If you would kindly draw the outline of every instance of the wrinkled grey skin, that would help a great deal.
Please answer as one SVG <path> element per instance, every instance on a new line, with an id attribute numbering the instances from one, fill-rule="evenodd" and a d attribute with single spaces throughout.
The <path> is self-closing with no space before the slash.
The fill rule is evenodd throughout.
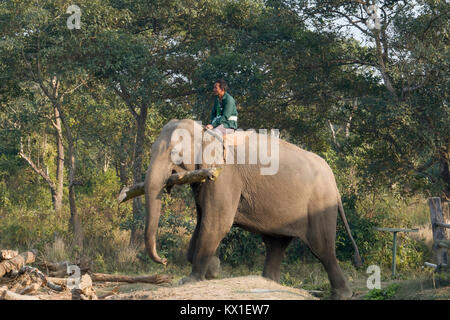
<path id="1" fill-rule="evenodd" d="M 217 276 L 219 268 L 219 260 L 215 255 L 218 245 L 229 231 L 233 224 L 247 230 L 261 234 L 266 247 L 266 255 L 263 276 L 278 282 L 280 278 L 280 266 L 285 250 L 293 238 L 300 238 L 321 262 L 328 274 L 332 289 L 332 298 L 350 298 L 352 292 L 335 256 L 335 243 L 337 214 L 340 213 L 355 248 L 357 262 L 361 264 L 357 248 L 350 233 L 333 173 L 325 161 L 315 154 L 301 149 L 279 139 L 279 169 L 276 175 L 260 175 L 260 164 L 252 165 L 223 165 L 223 169 L 216 181 L 208 181 L 201 184 L 192 184 L 197 210 L 197 224 L 188 251 L 188 260 L 193 264 L 191 274 L 181 282 L 199 281 Z M 193 120 L 172 120 L 164 126 L 158 138 L 152 147 L 150 164 L 145 179 L 146 218 L 145 241 L 147 251 L 154 262 L 165 263 L 165 259 L 159 257 L 156 250 L 156 235 L 161 209 L 161 197 L 165 180 L 174 172 L 197 169 L 208 166 L 204 165 L 186 164 L 175 165 L 171 160 L 171 153 L 174 146 L 170 139 L 174 129 L 183 128 L 193 134 L 194 126 L 198 126 Z"/>

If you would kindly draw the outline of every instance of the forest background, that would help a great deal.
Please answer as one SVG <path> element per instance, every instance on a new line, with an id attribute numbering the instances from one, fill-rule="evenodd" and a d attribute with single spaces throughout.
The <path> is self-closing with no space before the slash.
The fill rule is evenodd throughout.
<path id="1" fill-rule="evenodd" d="M 217 79 L 224 78 L 238 106 L 240 129 L 279 129 L 281 138 L 324 157 L 334 171 L 352 232 L 367 265 L 375 264 L 389 270 L 391 261 L 391 234 L 377 231 L 374 227 L 421 228 L 418 234 L 399 234 L 398 267 L 400 278 L 422 273 L 423 262 L 432 260 L 430 219 L 426 198 L 433 196 L 441 197 L 445 210 L 450 197 L 450 110 L 448 106 L 449 4 L 438 0 L 399 1 L 383 0 L 324 1 L 280 0 L 80 0 L 75 1 L 51 0 L 28 1 L 9 0 L 0 2 L 0 247 L 7 249 L 38 248 L 41 261 L 77 260 L 88 256 L 94 270 L 101 272 L 141 273 L 164 272 L 187 275 L 190 267 L 185 257 L 189 239 L 195 225 L 195 206 L 188 186 L 175 188 L 171 195 L 165 195 L 158 237 L 159 252 L 170 260 L 168 271 L 150 261 L 144 250 L 143 241 L 144 212 L 142 198 L 117 206 L 117 196 L 122 187 L 143 181 L 151 156 L 150 150 L 163 125 L 173 118 L 192 118 L 207 124 L 213 102 L 212 86 Z M 218 249 L 224 268 L 223 276 L 245 273 L 261 274 L 264 250 L 260 237 L 233 227 Z M 302 243 L 296 241 L 289 247 L 282 271 L 282 284 L 315 288 L 327 285 L 326 275 L 319 263 Z M 337 256 L 350 279 L 361 275 L 351 266 L 352 246 L 339 219 L 337 234 Z M 80 8 L 80 28 L 73 28 L 73 12 L 65 12 L 74 3 Z"/>

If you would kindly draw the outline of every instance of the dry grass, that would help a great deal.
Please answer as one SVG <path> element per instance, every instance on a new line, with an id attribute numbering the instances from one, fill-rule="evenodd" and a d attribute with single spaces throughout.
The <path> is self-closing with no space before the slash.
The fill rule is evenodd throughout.
<path id="1" fill-rule="evenodd" d="M 52 243 L 45 244 L 44 247 L 42 254 L 42 258 L 46 261 L 53 262 L 58 262 L 70 260 L 70 255 L 67 248 L 63 238 L 57 236 Z"/>
<path id="2" fill-rule="evenodd" d="M 128 245 L 118 248 L 117 253 L 117 268 L 120 269 L 126 269 L 135 264 L 138 263 L 138 257 L 139 249 L 135 246 L 131 245 Z"/>
<path id="3" fill-rule="evenodd" d="M 419 231 L 417 232 L 410 233 L 409 236 L 414 239 L 419 241 L 423 241 L 427 247 L 431 250 L 433 242 L 433 235 L 432 231 L 431 224 L 427 225 L 426 225 L 419 227 Z"/>

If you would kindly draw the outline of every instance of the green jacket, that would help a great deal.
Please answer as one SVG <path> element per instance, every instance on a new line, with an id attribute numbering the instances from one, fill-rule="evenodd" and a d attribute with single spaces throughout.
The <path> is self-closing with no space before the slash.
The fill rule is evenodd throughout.
<path id="1" fill-rule="evenodd" d="M 226 128 L 237 129 L 237 118 L 238 112 L 237 114 L 236 104 L 234 99 L 229 93 L 225 92 L 224 96 L 222 98 L 222 103 L 217 96 L 215 99 L 214 105 L 211 114 L 211 123 L 215 128 L 221 124 Z"/>

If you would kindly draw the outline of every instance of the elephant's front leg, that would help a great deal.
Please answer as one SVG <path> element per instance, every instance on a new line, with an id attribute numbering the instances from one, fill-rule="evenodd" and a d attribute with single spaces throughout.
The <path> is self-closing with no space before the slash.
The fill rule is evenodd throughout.
<path id="1" fill-rule="evenodd" d="M 190 242 L 188 250 L 187 257 L 188 261 L 193 264 L 194 262 L 195 249 L 196 249 L 201 223 L 201 216 L 199 213 L 197 219 L 197 224 Z M 213 256 L 210 260 L 207 271 L 205 275 L 206 279 L 212 279 L 217 277 L 220 271 L 220 261 L 218 257 L 217 256 Z"/>
<path id="2" fill-rule="evenodd" d="M 237 203 L 233 203 L 232 198 L 228 199 L 222 195 L 220 198 L 216 197 L 206 197 L 202 202 L 202 213 L 201 222 L 199 226 L 195 243 L 192 265 L 192 272 L 189 277 L 182 280 L 183 283 L 188 282 L 206 280 L 209 267 L 213 267 L 217 265 L 218 259 L 215 255 L 217 248 L 222 240 L 231 228 L 237 208 Z"/>
<path id="3" fill-rule="evenodd" d="M 200 202 L 199 196 L 201 184 L 197 183 L 191 185 L 193 192 L 196 206 L 197 216 L 197 223 L 190 242 L 187 254 L 188 261 L 192 264 L 194 259 L 195 250 L 200 229 L 202 218 L 202 208 Z M 220 261 L 218 257 L 214 256 L 210 261 L 208 265 L 208 269 L 205 275 L 206 279 L 211 279 L 217 277 L 220 271 Z"/>
<path id="4" fill-rule="evenodd" d="M 201 212 L 201 220 L 197 227 L 198 229 L 194 233 L 194 237 L 191 241 L 190 249 L 193 250 L 192 261 L 193 264 L 192 271 L 189 277 L 185 278 L 181 281 L 183 283 L 195 281 L 201 281 L 213 274 L 207 270 L 211 269 L 218 264 L 218 259 L 215 254 L 220 242 L 229 231 L 233 223 L 239 197 L 230 190 L 219 190 L 222 192 L 218 193 L 215 185 L 208 188 L 204 189 L 199 199 Z"/>
<path id="5" fill-rule="evenodd" d="M 218 269 L 220 264 L 219 259 L 214 255 L 221 241 L 231 227 L 232 223 L 226 227 L 216 228 L 212 226 L 208 226 L 204 223 L 201 224 L 194 250 L 192 271 L 189 277 L 182 279 L 181 283 L 184 283 L 196 281 L 200 281 L 217 276 Z"/>

